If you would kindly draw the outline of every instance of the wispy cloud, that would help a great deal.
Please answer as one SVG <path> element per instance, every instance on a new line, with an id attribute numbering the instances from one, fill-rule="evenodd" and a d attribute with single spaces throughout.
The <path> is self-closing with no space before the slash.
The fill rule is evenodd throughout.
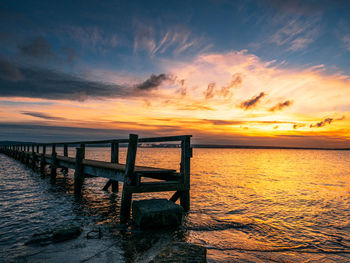
<path id="1" fill-rule="evenodd" d="M 63 100 L 84 101 L 90 99 L 124 98 L 139 97 L 144 99 L 148 91 L 155 91 L 166 81 L 174 82 L 172 76 L 163 73 L 157 75 L 153 74 L 145 80 L 137 84 L 131 82 L 120 84 L 110 83 L 99 81 L 93 81 L 77 75 L 60 72 L 52 70 L 35 67 L 27 67 L 13 64 L 5 60 L 0 60 L 0 97 L 16 97 L 39 98 L 54 100 Z"/>
<path id="2" fill-rule="evenodd" d="M 342 37 L 342 40 L 346 49 L 350 51 L 350 34 L 348 35 L 346 35 Z"/>
<path id="3" fill-rule="evenodd" d="M 321 28 L 319 24 L 319 17 L 306 18 L 298 17 L 293 18 L 286 21 L 285 23 L 283 19 L 283 25 L 270 37 L 270 42 L 275 44 L 279 46 L 285 47 L 289 51 L 298 51 L 303 49 L 307 47 L 316 40 L 320 33 Z"/>
<path id="4" fill-rule="evenodd" d="M 159 54 L 163 54 L 170 51 L 174 55 L 179 55 L 184 52 L 190 49 L 193 51 L 198 51 L 206 48 L 208 45 L 204 45 L 205 42 L 203 38 L 195 36 L 189 29 L 184 26 L 169 26 L 167 30 L 162 30 L 161 28 L 157 28 L 150 22 L 147 23 L 136 20 L 134 22 L 134 52 L 138 52 L 139 50 L 143 50 L 147 52 L 152 57 Z"/>
<path id="5" fill-rule="evenodd" d="M 40 98 L 59 100 L 72 100 L 83 101 L 89 98 L 104 98 L 125 96 L 129 94 L 128 87 L 114 84 L 109 84 L 101 82 L 90 81 L 77 76 L 65 73 L 53 71 L 48 69 L 32 68 L 14 65 L 9 62 L 4 60 L 0 60 L 0 96 L 7 97 L 17 97 Z"/>
<path id="6" fill-rule="evenodd" d="M 231 81 L 228 85 L 222 86 L 220 92 L 219 92 L 222 97 L 227 98 L 225 97 L 230 97 L 232 94 L 232 89 L 234 88 L 238 88 L 242 85 L 243 79 L 241 75 L 236 73 L 237 74 L 233 74 L 232 77 Z"/>
<path id="7" fill-rule="evenodd" d="M 216 83 L 214 82 L 212 82 L 208 84 L 207 89 L 203 92 L 205 93 L 203 93 L 206 99 L 210 99 L 214 97 L 215 95 L 215 89 Z"/>
<path id="8" fill-rule="evenodd" d="M 192 104 L 187 104 L 179 106 L 177 106 L 178 111 L 179 110 L 192 111 L 213 111 L 214 109 L 204 104 L 198 103 L 190 103 Z"/>
<path id="9" fill-rule="evenodd" d="M 269 100 L 265 101 L 268 106 L 267 110 L 275 106 L 274 110 L 282 109 L 280 107 L 290 107 L 293 100 L 293 108 L 284 114 L 305 114 L 305 112 L 313 116 L 313 119 L 317 119 L 319 115 L 312 115 L 318 113 L 334 111 L 334 109 L 343 110 L 343 115 L 349 108 L 349 103 L 346 98 L 350 95 L 348 87 L 350 81 L 349 77 L 341 74 L 341 72 L 334 74 L 327 73 L 326 66 L 311 66 L 305 69 L 293 68 L 288 69 L 279 67 L 279 63 L 268 64 L 260 59 L 258 57 L 243 50 L 224 53 L 211 53 L 198 56 L 192 61 L 181 63 L 175 63 L 170 60 L 166 60 L 162 65 L 165 69 L 165 71 L 177 76 L 180 79 L 185 79 L 187 88 L 186 99 L 197 98 L 204 98 L 206 105 L 222 112 L 229 110 L 234 112 L 235 105 L 248 101 L 247 103 L 242 105 L 243 109 L 250 106 L 249 100 L 254 98 L 247 100 L 247 93 L 258 96 L 263 90 L 264 94 L 269 94 Z M 238 85 L 230 89 L 233 98 L 220 96 L 221 87 L 225 87 L 231 82 Z M 261 107 L 257 107 L 256 111 L 262 114 L 272 114 L 267 112 L 265 108 Z M 273 104 L 277 101 L 284 105 Z M 281 98 L 288 98 L 282 102 Z M 285 113 L 278 113 L 279 116 Z M 248 111 L 243 114 L 248 114 Z M 243 113 L 235 112 L 237 114 Z"/>
<path id="10" fill-rule="evenodd" d="M 304 123 L 297 123 L 293 124 L 293 129 L 296 129 L 301 128 L 306 126 L 306 124 Z"/>
<path id="11" fill-rule="evenodd" d="M 64 62 L 73 63 L 78 56 L 78 54 L 74 48 L 66 46 L 64 46 L 59 49 L 54 51 L 51 44 L 48 39 L 43 36 L 36 36 L 38 37 L 31 38 L 24 41 L 17 45 L 18 51 L 19 51 L 18 58 L 22 59 L 23 57 L 27 62 L 29 58 L 29 61 L 35 64 L 45 64 L 45 62 L 51 62 L 60 63 Z"/>
<path id="12" fill-rule="evenodd" d="M 328 7 L 321 5 L 325 3 L 322 1 L 315 1 L 293 0 L 268 0 L 264 2 L 266 2 L 271 6 L 278 9 L 280 11 L 288 12 L 288 13 L 300 15 L 313 15 L 316 13 L 321 13 Z"/>
<path id="13" fill-rule="evenodd" d="M 337 118 L 329 118 L 331 117 L 326 118 L 322 121 L 315 124 L 311 124 L 310 127 L 311 128 L 315 127 L 316 128 L 320 128 L 325 126 L 325 125 L 333 123 L 335 121 L 341 121 L 346 119 L 345 115 L 341 116 L 343 117 Z"/>
<path id="14" fill-rule="evenodd" d="M 22 113 L 22 114 L 30 116 L 39 118 L 49 120 L 66 120 L 66 118 L 54 116 L 44 113 L 40 112 L 35 112 L 29 111 L 25 112 L 25 111 L 20 113 Z"/>
<path id="15" fill-rule="evenodd" d="M 220 90 L 216 87 L 216 83 L 214 82 L 209 83 L 206 90 L 203 93 L 205 97 L 207 100 L 212 98 L 216 96 L 224 98 L 228 98 L 228 99 L 232 97 L 232 89 L 237 88 L 241 86 L 243 80 L 241 76 L 241 75 L 236 73 L 232 75 L 232 79 L 227 85 L 223 85 Z"/>
<path id="16" fill-rule="evenodd" d="M 61 29 L 66 34 L 71 38 L 78 42 L 82 47 L 98 51 L 102 53 L 115 48 L 120 44 L 120 40 L 117 33 L 108 33 L 99 27 L 95 26 L 85 26 L 87 27 L 79 26 L 66 26 Z"/>
<path id="17" fill-rule="evenodd" d="M 163 73 L 163 74 L 156 75 L 152 74 L 148 79 L 141 83 L 136 85 L 136 88 L 140 90 L 150 90 L 155 89 L 161 85 L 165 80 L 169 80 L 169 76 Z"/>
<path id="18" fill-rule="evenodd" d="M 293 103 L 293 101 L 287 100 L 283 102 L 281 102 L 279 103 L 269 109 L 269 111 L 275 112 L 273 111 L 281 110 L 286 107 L 291 106 Z"/>
<path id="19" fill-rule="evenodd" d="M 23 80 L 24 77 L 21 72 L 16 66 L 5 60 L 1 60 L 0 58 L 0 79 L 7 81 L 16 82 L 22 80 Z"/>
<path id="20" fill-rule="evenodd" d="M 310 127 L 310 128 L 314 127 L 321 128 L 319 127 L 323 127 L 327 124 L 331 124 L 332 123 L 334 119 L 332 118 L 327 118 L 322 121 L 315 124 L 311 124 Z"/>
<path id="21" fill-rule="evenodd" d="M 42 36 L 40 36 L 19 45 L 20 54 L 24 56 L 26 56 L 39 59 L 46 59 L 53 58 L 56 56 L 53 52 L 50 44 L 47 40 L 47 39 Z"/>
<path id="22" fill-rule="evenodd" d="M 244 109 L 245 110 L 247 110 L 255 107 L 265 95 L 265 94 L 266 93 L 262 92 L 258 95 L 253 97 L 252 98 L 241 103 L 240 107 Z"/>

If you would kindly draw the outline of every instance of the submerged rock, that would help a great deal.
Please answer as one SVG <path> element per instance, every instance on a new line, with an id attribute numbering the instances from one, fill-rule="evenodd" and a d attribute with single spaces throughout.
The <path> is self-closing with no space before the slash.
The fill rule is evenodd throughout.
<path id="1" fill-rule="evenodd" d="M 171 226 L 177 226 L 182 223 L 183 217 L 184 212 L 182 207 L 166 199 L 151 199 L 147 200 L 134 201 L 132 205 L 132 213 L 134 222 L 141 228 L 155 228 Z"/>
<path id="2" fill-rule="evenodd" d="M 25 245 L 38 245 L 43 246 L 51 244 L 53 242 L 55 243 L 73 239 L 78 237 L 82 232 L 82 228 L 78 226 L 67 226 L 65 227 L 59 228 L 53 231 L 49 231 L 41 233 L 37 233 L 33 235 L 31 239 L 26 242 L 25 241 Z"/>
<path id="3" fill-rule="evenodd" d="M 71 226 L 65 228 L 59 229 L 53 232 L 52 239 L 53 237 L 53 242 L 55 242 L 55 243 L 64 241 L 76 238 L 82 233 L 82 228 L 78 226 Z"/>
<path id="4" fill-rule="evenodd" d="M 195 262 L 202 263 L 207 262 L 206 257 L 207 252 L 205 247 L 199 245 L 191 244 L 183 242 L 175 242 L 171 243 L 159 252 L 154 259 L 148 263 L 177 262 L 189 262 L 193 263 Z"/>
<path id="5" fill-rule="evenodd" d="M 52 241 L 52 231 L 48 231 L 48 232 L 41 233 L 37 233 L 33 235 L 31 239 L 26 242 L 25 241 L 25 245 L 37 245 L 44 246 L 50 244 Z"/>

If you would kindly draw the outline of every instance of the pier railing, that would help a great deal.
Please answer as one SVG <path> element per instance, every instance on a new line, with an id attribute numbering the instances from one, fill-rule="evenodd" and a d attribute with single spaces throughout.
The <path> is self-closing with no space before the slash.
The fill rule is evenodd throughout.
<path id="1" fill-rule="evenodd" d="M 58 168 L 62 168 L 62 171 L 67 174 L 68 169 L 74 169 L 74 193 L 80 195 L 82 188 L 85 176 L 102 177 L 109 179 L 102 190 L 107 190 L 111 185 L 113 193 L 118 191 L 118 182 L 122 182 L 123 186 L 121 203 L 120 218 L 121 223 L 125 223 L 129 220 L 133 193 L 175 191 L 170 200 L 175 202 L 180 198 L 180 203 L 184 210 L 188 211 L 190 207 L 190 160 L 192 156 L 191 140 L 191 135 L 174 136 L 164 137 L 140 138 L 134 134 L 130 134 L 128 139 L 116 139 L 108 140 L 68 142 L 19 144 L 7 145 L 0 146 L 0 152 L 20 161 L 35 170 L 38 170 L 44 176 L 47 164 L 50 168 L 50 173 L 51 183 L 55 182 Z M 165 169 L 153 167 L 139 166 L 135 166 L 137 148 L 139 143 L 177 142 L 181 142 L 181 159 L 179 171 L 170 169 Z M 85 159 L 85 151 L 86 145 L 99 145 L 104 145 L 109 144 L 111 148 L 111 157 L 110 162 Z M 120 144 L 128 144 L 127 155 L 125 164 L 119 163 L 119 152 Z M 77 146 L 75 158 L 68 157 L 68 148 Z M 57 155 L 56 147 L 63 146 L 63 155 Z M 148 178 L 157 179 L 157 181 L 143 182 L 141 178 Z M 51 146 L 51 153 L 47 155 L 46 150 Z"/>

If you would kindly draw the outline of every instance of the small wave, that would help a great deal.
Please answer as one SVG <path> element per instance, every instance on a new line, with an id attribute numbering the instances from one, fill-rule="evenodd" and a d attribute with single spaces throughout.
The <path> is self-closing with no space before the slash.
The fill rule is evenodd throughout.
<path id="1" fill-rule="evenodd" d="M 334 254 L 350 254 L 350 250 L 348 249 L 331 249 L 315 248 L 314 246 L 306 245 L 299 245 L 295 246 L 282 246 L 278 247 L 262 248 L 253 248 L 231 247 L 222 247 L 210 246 L 206 246 L 207 249 L 219 250 L 220 251 L 235 250 L 240 251 L 261 252 L 284 252 L 291 251 L 289 252 L 308 253 L 313 253 Z"/>
<path id="2" fill-rule="evenodd" d="M 244 211 L 245 213 L 246 209 L 235 209 L 233 210 L 232 210 L 226 213 L 227 214 L 243 214 Z"/>
<path id="3" fill-rule="evenodd" d="M 232 222 L 228 223 L 215 223 L 206 225 L 194 226 L 188 226 L 187 228 L 188 230 L 199 231 L 218 231 L 222 230 L 233 229 L 248 228 L 249 226 L 249 224 L 244 224 L 236 222 Z"/>

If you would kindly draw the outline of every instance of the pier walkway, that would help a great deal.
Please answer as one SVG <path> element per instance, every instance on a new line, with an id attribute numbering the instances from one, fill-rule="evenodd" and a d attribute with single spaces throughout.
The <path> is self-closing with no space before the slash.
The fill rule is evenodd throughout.
<path id="1" fill-rule="evenodd" d="M 120 221 L 122 224 L 127 223 L 130 218 L 130 213 L 133 193 L 157 192 L 168 191 L 175 191 L 170 200 L 175 202 L 180 198 L 180 204 L 187 212 L 190 208 L 190 160 L 192 156 L 192 150 L 190 141 L 191 135 L 146 138 L 138 138 L 138 135 L 130 134 L 128 139 L 68 142 L 20 144 L 0 146 L 0 152 L 20 161 L 28 166 L 44 175 L 46 170 L 47 164 L 50 168 L 50 173 L 51 182 L 54 183 L 56 178 L 58 168 L 61 168 L 66 174 L 69 169 L 74 169 L 74 191 L 77 195 L 81 194 L 85 176 L 102 177 L 109 179 L 102 190 L 107 190 L 110 186 L 114 192 L 118 191 L 118 182 L 123 182 L 120 216 Z M 177 142 L 181 142 L 181 161 L 179 171 L 154 167 L 135 166 L 137 148 L 139 143 Z M 109 162 L 85 159 L 85 149 L 87 145 L 102 145 L 110 144 L 111 150 L 111 161 Z M 128 144 L 126 163 L 124 164 L 119 163 L 119 150 L 120 144 Z M 68 148 L 77 146 L 75 158 L 68 157 Z M 63 146 L 63 155 L 57 155 L 56 147 Z M 143 182 L 142 178 L 147 178 L 156 179 L 156 181 L 151 181 Z M 46 154 L 46 150 L 49 146 L 52 149 L 51 154 Z"/>

